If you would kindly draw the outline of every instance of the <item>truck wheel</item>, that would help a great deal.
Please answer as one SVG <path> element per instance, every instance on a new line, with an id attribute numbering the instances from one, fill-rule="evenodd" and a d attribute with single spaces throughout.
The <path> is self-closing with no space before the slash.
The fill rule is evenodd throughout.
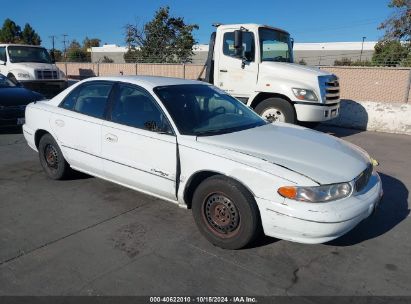
<path id="1" fill-rule="evenodd" d="M 64 158 L 62 153 L 57 143 L 54 139 L 50 134 L 45 134 L 40 140 L 38 149 L 39 153 L 40 162 L 44 170 L 48 177 L 55 180 L 59 180 L 63 179 L 69 175 L 70 169 L 69 165 Z"/>
<path id="2" fill-rule="evenodd" d="M 296 119 L 295 116 L 295 112 L 293 106 L 286 100 L 279 98 L 269 98 L 264 100 L 258 104 L 255 110 L 259 115 L 271 122 L 275 122 L 277 121 L 289 123 L 295 123 Z"/>
<path id="3" fill-rule="evenodd" d="M 194 192 L 192 204 L 192 210 L 194 219 L 200 231 L 212 244 L 225 249 L 238 249 L 242 248 L 253 241 L 258 236 L 260 229 L 260 217 L 258 209 L 253 196 L 240 183 L 223 176 L 212 176 L 203 181 Z"/>
<path id="4" fill-rule="evenodd" d="M 19 83 L 18 82 L 16 78 L 13 74 L 10 74 L 6 77 L 15 84 Z"/>

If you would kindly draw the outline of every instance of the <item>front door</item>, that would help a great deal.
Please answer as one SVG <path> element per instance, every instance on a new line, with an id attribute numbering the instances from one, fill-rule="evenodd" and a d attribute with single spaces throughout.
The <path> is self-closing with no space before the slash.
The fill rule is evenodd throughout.
<path id="1" fill-rule="evenodd" d="M 243 59 L 239 58 L 235 56 L 234 41 L 234 30 L 227 30 L 223 35 L 222 48 L 219 52 L 218 67 L 215 72 L 217 76 L 215 83 L 218 87 L 230 94 L 237 97 L 250 97 L 255 88 L 257 81 L 258 69 L 258 65 L 255 61 L 255 53 L 256 51 L 254 35 L 252 32 L 243 32 Z"/>
<path id="2" fill-rule="evenodd" d="M 101 136 L 103 165 L 106 176 L 134 188 L 164 197 L 175 200 L 177 196 L 175 192 L 177 159 L 176 152 L 176 138 L 171 129 L 166 117 L 150 94 L 138 86 L 123 84 L 118 84 L 108 116 L 108 120 L 103 122 Z"/>

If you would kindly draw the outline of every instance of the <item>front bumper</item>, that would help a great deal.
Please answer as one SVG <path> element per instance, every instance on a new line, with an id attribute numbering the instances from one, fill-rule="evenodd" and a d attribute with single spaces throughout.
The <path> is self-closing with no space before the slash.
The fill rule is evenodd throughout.
<path id="1" fill-rule="evenodd" d="M 318 122 L 327 121 L 335 118 L 339 116 L 340 108 L 340 102 L 330 105 L 318 105 L 299 103 L 294 104 L 295 109 L 298 120 L 304 122 Z"/>
<path id="2" fill-rule="evenodd" d="M 18 108 L 9 108 L 5 108 L 0 110 L 0 125 L 1 127 L 10 126 L 20 126 L 25 123 L 24 122 L 25 115 L 25 111 L 24 107 Z"/>
<path id="3" fill-rule="evenodd" d="M 371 215 L 379 204 L 383 194 L 382 186 L 380 178 L 376 172 L 374 172 L 366 188 L 359 193 L 344 199 L 327 203 L 305 203 L 286 200 L 282 203 L 278 203 L 258 198 L 256 199 L 260 212 L 264 233 L 269 236 L 301 243 L 307 243 L 312 244 L 328 242 L 345 234 L 352 229 L 363 220 Z"/>

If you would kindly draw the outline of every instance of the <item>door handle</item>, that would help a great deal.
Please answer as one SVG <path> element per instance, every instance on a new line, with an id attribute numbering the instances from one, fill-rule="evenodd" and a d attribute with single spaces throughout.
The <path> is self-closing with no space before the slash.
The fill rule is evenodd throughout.
<path id="1" fill-rule="evenodd" d="M 63 120 L 57 119 L 56 121 L 55 119 L 55 124 L 60 127 L 63 127 L 65 124 Z"/>
<path id="2" fill-rule="evenodd" d="M 118 141 L 118 137 L 116 135 L 110 134 L 106 134 L 105 136 L 105 140 L 109 142 L 114 143 Z"/>
<path id="3" fill-rule="evenodd" d="M 218 71 L 223 72 L 225 72 L 223 73 L 228 72 L 226 69 L 221 69 Z"/>

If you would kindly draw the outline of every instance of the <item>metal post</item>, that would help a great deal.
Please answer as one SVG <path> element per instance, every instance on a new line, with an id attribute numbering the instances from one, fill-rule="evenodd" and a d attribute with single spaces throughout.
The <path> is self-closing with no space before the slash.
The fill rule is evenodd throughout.
<path id="1" fill-rule="evenodd" d="M 136 63 L 135 66 L 135 74 L 138 75 L 138 63 Z"/>
<path id="2" fill-rule="evenodd" d="M 410 95 L 411 83 L 411 69 L 409 69 L 409 74 L 408 83 L 406 87 L 405 97 L 404 99 L 404 103 L 408 103 Z"/>
<path id="3" fill-rule="evenodd" d="M 360 61 L 359 59 L 360 63 L 362 60 L 363 48 L 364 42 L 366 38 L 367 37 L 362 37 L 362 45 L 360 55 Z"/>
<path id="4" fill-rule="evenodd" d="M 186 65 L 187 64 L 183 63 L 183 79 L 186 79 Z"/>

